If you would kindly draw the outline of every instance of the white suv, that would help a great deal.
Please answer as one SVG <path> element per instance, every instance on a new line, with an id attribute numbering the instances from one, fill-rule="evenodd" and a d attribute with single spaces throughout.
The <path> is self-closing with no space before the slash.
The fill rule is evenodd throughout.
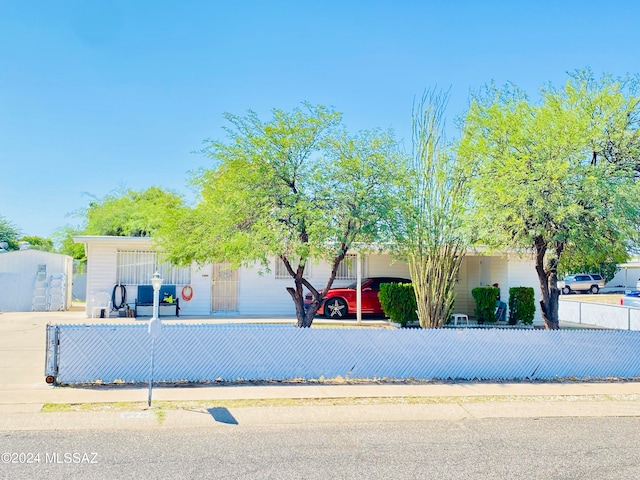
<path id="1" fill-rule="evenodd" d="M 563 294 L 568 294 L 572 292 L 580 292 L 597 294 L 601 288 L 604 288 L 605 284 L 603 277 L 599 274 L 576 274 L 565 277 L 564 281 L 558 282 L 558 285 L 561 289 Z"/>

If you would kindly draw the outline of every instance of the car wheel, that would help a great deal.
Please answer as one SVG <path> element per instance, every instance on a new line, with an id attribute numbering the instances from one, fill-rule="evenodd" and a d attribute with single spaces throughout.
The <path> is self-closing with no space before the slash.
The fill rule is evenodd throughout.
<path id="1" fill-rule="evenodd" d="M 589 291 L 593 294 L 597 294 L 599 291 L 599 287 L 596 285 L 592 285 Z"/>
<path id="2" fill-rule="evenodd" d="M 343 318 L 347 316 L 348 312 L 348 308 L 347 304 L 345 300 L 341 298 L 331 298 L 325 302 L 324 311 L 325 317 L 330 318 Z"/>
<path id="3" fill-rule="evenodd" d="M 568 286 L 566 286 L 562 288 L 562 293 L 565 294 L 570 294 L 571 290 Z"/>

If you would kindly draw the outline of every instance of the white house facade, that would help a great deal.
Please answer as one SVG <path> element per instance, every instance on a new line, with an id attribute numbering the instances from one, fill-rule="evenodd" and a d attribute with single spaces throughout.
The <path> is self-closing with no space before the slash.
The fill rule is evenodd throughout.
<path id="1" fill-rule="evenodd" d="M 132 308 L 136 298 L 138 285 L 150 285 L 153 272 L 158 271 L 165 285 L 175 285 L 180 308 L 180 316 L 295 316 L 295 308 L 286 288 L 292 285 L 292 280 L 277 259 L 273 259 L 268 270 L 256 265 L 232 270 L 225 264 L 195 265 L 183 268 L 160 263 L 152 239 L 135 237 L 79 236 L 74 241 L 85 245 L 87 257 L 87 316 L 92 315 L 90 299 L 99 292 L 107 292 L 112 295 L 116 307 L 126 308 L 125 304 Z M 498 284 L 502 300 L 508 302 L 509 287 L 532 286 L 536 294 L 536 306 L 538 310 L 539 290 L 533 259 L 512 254 L 485 255 L 471 250 L 464 258 L 456 287 L 455 312 L 473 315 L 474 305 L 471 290 L 478 286 Z M 344 260 L 333 286 L 346 286 L 357 279 L 356 265 L 361 264 L 361 278 L 370 276 L 389 276 L 410 278 L 408 266 L 387 253 L 355 253 Z M 330 267 L 325 261 L 309 265 L 307 277 L 315 287 L 323 287 L 329 277 Z M 534 324 L 542 324 L 541 315 L 537 310 Z M 151 315 L 149 308 L 141 315 Z M 115 311 L 111 311 L 112 317 L 119 314 Z M 358 263 L 356 255 L 361 255 Z M 123 290 L 126 296 L 123 302 Z"/>

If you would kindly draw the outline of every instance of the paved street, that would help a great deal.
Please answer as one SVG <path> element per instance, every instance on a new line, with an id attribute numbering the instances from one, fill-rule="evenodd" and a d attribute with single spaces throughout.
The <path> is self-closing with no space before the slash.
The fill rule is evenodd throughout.
<path id="1" fill-rule="evenodd" d="M 97 430 L 66 432 L 8 432 L 0 435 L 0 451 L 4 460 L 0 467 L 0 479 L 94 479 L 139 478 L 175 479 L 215 478 L 220 479 L 517 479 L 596 479 L 600 480 L 640 478 L 639 418 L 503 418 L 499 419 L 478 419 L 353 423 L 254 425 L 210 423 L 210 428 L 197 427 L 107 431 Z M 6 455 L 10 452 L 32 456 L 15 456 L 13 461 Z"/>

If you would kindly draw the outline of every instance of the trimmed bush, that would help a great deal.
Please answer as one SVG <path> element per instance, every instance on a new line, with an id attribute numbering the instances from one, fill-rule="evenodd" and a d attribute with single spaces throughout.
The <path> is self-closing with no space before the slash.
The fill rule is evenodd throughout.
<path id="1" fill-rule="evenodd" d="M 476 304 L 474 311 L 474 314 L 477 318 L 479 323 L 487 322 L 492 323 L 496 322 L 496 304 L 499 292 L 499 288 L 491 286 L 475 287 L 471 292 Z"/>
<path id="2" fill-rule="evenodd" d="M 417 306 L 415 294 L 412 284 L 406 283 L 381 283 L 378 296 L 380 303 L 385 314 L 392 322 L 398 323 L 402 326 L 406 326 L 408 322 L 417 320 Z"/>
<path id="3" fill-rule="evenodd" d="M 532 325 L 535 312 L 535 299 L 534 288 L 530 287 L 513 287 L 509 289 L 509 323 L 513 325 L 519 321 L 526 325 Z"/>

